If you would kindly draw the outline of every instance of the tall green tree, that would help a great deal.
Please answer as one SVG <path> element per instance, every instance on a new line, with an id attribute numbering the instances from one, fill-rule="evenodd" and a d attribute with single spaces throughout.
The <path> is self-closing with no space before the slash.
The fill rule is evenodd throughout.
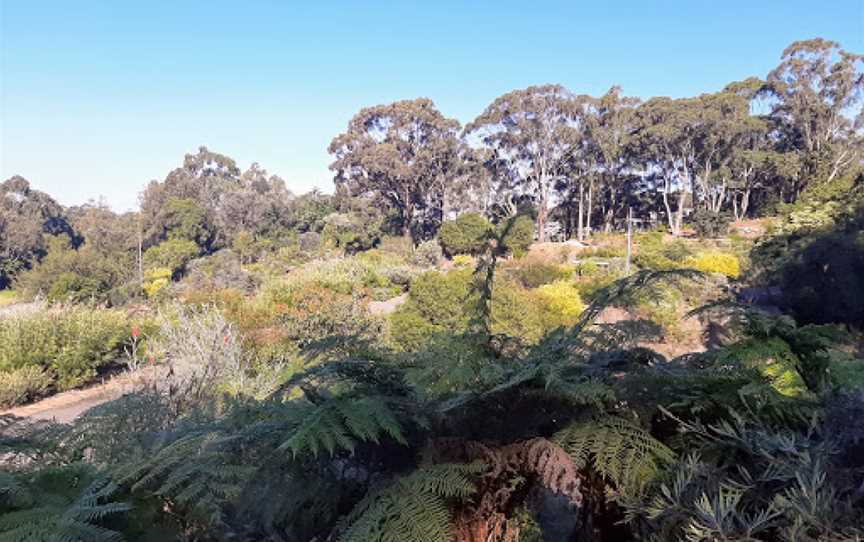
<path id="1" fill-rule="evenodd" d="M 699 107 L 695 99 L 674 99 L 662 97 L 649 99 L 637 109 L 637 124 L 631 144 L 631 151 L 640 161 L 644 177 L 651 179 L 656 189 L 660 193 L 670 231 L 674 236 L 681 233 L 687 197 L 692 195 L 696 163 L 696 151 L 699 134 Z"/>
<path id="2" fill-rule="evenodd" d="M 579 101 L 575 95 L 561 85 L 543 85 L 510 92 L 496 99 L 485 111 L 466 127 L 465 135 L 469 142 L 476 140 L 494 151 L 500 168 L 497 173 L 501 179 L 508 179 L 514 192 L 532 195 L 537 207 L 537 227 L 539 241 L 545 241 L 550 205 L 555 184 L 566 179 L 573 169 L 573 161 L 581 143 L 578 117 Z"/>
<path id="3" fill-rule="evenodd" d="M 784 51 L 780 63 L 768 76 L 766 91 L 777 100 L 772 114 L 789 145 L 803 152 L 804 183 L 816 179 L 833 180 L 860 157 L 861 141 L 858 129 L 864 120 L 862 105 L 864 98 L 864 55 L 854 54 L 843 49 L 835 42 L 819 38 L 791 43 Z M 797 192 L 805 187 L 799 185 Z"/>
<path id="4" fill-rule="evenodd" d="M 454 176 L 458 165 L 460 141 L 458 137 L 459 123 L 441 114 L 428 98 L 417 98 L 363 109 L 351 119 L 347 131 L 336 137 L 329 146 L 329 152 L 336 158 L 330 167 L 335 173 L 336 187 L 342 187 L 352 196 L 370 196 L 392 207 L 399 215 L 402 236 L 422 237 L 422 218 L 431 216 L 440 222 L 442 191 L 448 180 Z"/>
<path id="5" fill-rule="evenodd" d="M 197 153 L 186 155 L 182 166 L 171 171 L 162 182 L 152 180 L 141 195 L 140 202 L 145 239 L 148 245 L 153 245 L 164 239 L 168 228 L 166 209 L 170 200 L 191 200 L 215 222 L 215 218 L 223 205 L 227 194 L 241 188 L 240 171 L 233 159 L 202 146 Z M 223 232 L 215 231 L 214 243 L 223 245 L 226 240 Z"/>
<path id="6" fill-rule="evenodd" d="M 601 201 L 604 229 L 610 232 L 615 217 L 622 214 L 622 205 L 626 200 L 623 194 L 628 171 L 631 167 L 631 159 L 627 151 L 634 127 L 636 106 L 640 103 L 638 98 L 622 96 L 620 87 L 614 86 L 602 96 L 593 100 L 591 104 L 591 113 L 586 124 L 586 131 L 592 150 L 597 156 L 598 178 L 603 197 Z M 587 227 L 590 232 L 593 212 L 594 192 L 592 185 L 589 189 L 587 221 Z"/>
<path id="7" fill-rule="evenodd" d="M 65 235 L 71 240 L 78 239 L 64 212 L 63 207 L 47 194 L 31 188 L 30 184 L 25 178 L 15 175 L 0 184 L 0 289 L 8 287 L 17 273 L 31 267 L 46 254 L 47 249 L 44 235 Z"/>

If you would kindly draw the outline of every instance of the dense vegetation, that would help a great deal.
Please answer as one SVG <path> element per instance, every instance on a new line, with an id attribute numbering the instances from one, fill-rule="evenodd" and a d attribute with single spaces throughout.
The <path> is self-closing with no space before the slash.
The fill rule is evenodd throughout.
<path id="1" fill-rule="evenodd" d="M 0 186 L 0 406 L 19 405 L 123 371 L 141 379 L 134 389 L 64 424 L 0 414 L 0 540 L 541 541 L 851 541 L 864 538 L 864 362 L 862 356 L 864 321 L 864 173 L 858 124 L 864 87 L 860 57 L 819 39 L 791 44 L 767 79 L 732 83 L 719 93 L 684 99 L 623 97 L 617 87 L 598 99 L 548 84 L 502 95 L 464 129 L 424 98 L 363 109 L 331 144 L 337 192 L 294 196 L 283 181 L 255 164 L 243 173 L 231 159 L 203 147 L 142 193 L 140 212 L 117 215 L 101 203 L 65 208 L 18 176 Z"/>

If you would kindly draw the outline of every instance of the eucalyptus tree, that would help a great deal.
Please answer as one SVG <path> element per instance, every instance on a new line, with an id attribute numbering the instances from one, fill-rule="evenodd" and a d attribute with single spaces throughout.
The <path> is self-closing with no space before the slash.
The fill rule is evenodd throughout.
<path id="1" fill-rule="evenodd" d="M 832 180 L 860 157 L 860 127 L 864 117 L 862 113 L 862 102 L 864 87 L 864 56 L 846 51 L 836 42 L 818 38 L 793 43 L 784 50 L 780 63 L 768 76 L 766 91 L 777 100 L 772 114 L 791 146 L 803 151 L 804 183 L 817 179 Z"/>
<path id="2" fill-rule="evenodd" d="M 579 101 L 575 95 L 561 85 L 543 85 L 510 92 L 498 98 L 479 116 L 465 128 L 464 134 L 469 143 L 478 142 L 495 152 L 497 166 L 496 175 L 502 180 L 506 179 L 516 193 L 531 195 L 537 207 L 537 229 L 539 242 L 546 240 L 548 218 L 555 184 L 565 179 L 572 173 L 575 154 L 579 151 L 581 139 L 578 124 L 578 109 Z"/>
<path id="3" fill-rule="evenodd" d="M 219 208 L 215 213 L 215 219 L 218 227 L 227 239 L 232 239 L 244 232 L 257 237 L 264 237 L 275 240 L 292 226 L 293 218 L 291 210 L 291 202 L 295 196 L 287 189 L 285 181 L 276 175 L 271 175 L 257 163 L 253 163 L 240 177 L 238 186 L 225 194 Z"/>
<path id="4" fill-rule="evenodd" d="M 441 114 L 429 98 L 417 98 L 363 109 L 352 118 L 346 131 L 335 138 L 329 146 L 329 152 L 336 158 L 329 168 L 335 172 L 335 184 L 354 196 L 374 197 L 398 212 L 402 235 L 417 237 L 422 226 L 422 217 L 440 217 L 442 192 L 447 183 L 455 174 L 458 166 L 460 141 L 458 137 L 459 123 Z"/>
<path id="5" fill-rule="evenodd" d="M 741 150 L 752 144 L 757 144 L 764 131 L 764 122 L 750 115 L 750 103 L 745 97 L 733 92 L 721 92 L 712 94 L 705 94 L 695 98 L 695 124 L 696 132 L 694 190 L 697 202 L 713 213 L 720 213 L 727 198 L 731 183 L 730 164 Z"/>
<path id="6" fill-rule="evenodd" d="M 655 187 L 660 193 L 670 232 L 674 235 L 681 234 L 684 213 L 688 195 L 692 195 L 700 130 L 699 125 L 700 105 L 697 99 L 673 99 L 666 97 L 651 98 L 638 107 L 636 115 L 636 125 L 630 144 L 630 152 L 640 163 L 642 176 L 653 181 Z"/>
<path id="7" fill-rule="evenodd" d="M 146 245 L 153 245 L 166 238 L 169 217 L 166 213 L 172 200 L 186 200 L 194 203 L 207 217 L 207 221 L 215 223 L 216 218 L 223 206 L 226 194 L 241 187 L 240 169 L 230 157 L 214 152 L 202 146 L 197 153 L 186 155 L 182 166 L 171 171 L 162 182 L 151 181 L 141 195 L 140 200 L 142 220 Z M 225 242 L 225 236 L 223 231 L 214 231 L 214 242 L 218 244 Z"/>
<path id="8" fill-rule="evenodd" d="M 596 155 L 600 181 L 602 213 L 605 231 L 611 231 L 615 216 L 621 213 L 621 204 L 627 200 L 623 195 L 628 170 L 632 165 L 627 150 L 634 128 L 636 106 L 640 103 L 638 98 L 622 96 L 620 87 L 614 86 L 602 96 L 593 100 L 592 109 L 593 115 L 589 116 L 586 131 L 593 151 Z M 593 203 L 593 186 L 589 186 L 587 225 L 590 231 Z"/>
<path id="9" fill-rule="evenodd" d="M 30 184 L 25 178 L 15 175 L 0 184 L 0 289 L 6 288 L 18 272 L 29 268 L 45 255 L 47 248 L 44 234 L 68 236 L 70 240 L 75 240 L 77 236 L 69 222 L 62 206 L 46 193 L 31 188 Z"/>

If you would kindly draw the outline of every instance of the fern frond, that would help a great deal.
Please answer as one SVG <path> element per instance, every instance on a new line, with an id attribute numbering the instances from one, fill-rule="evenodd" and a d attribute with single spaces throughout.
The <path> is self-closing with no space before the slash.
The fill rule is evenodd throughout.
<path id="1" fill-rule="evenodd" d="M 675 458 L 674 452 L 643 429 L 621 418 L 608 417 L 584 424 L 575 424 L 559 432 L 554 439 L 570 456 L 579 469 L 591 467 L 614 484 L 618 491 L 625 495 L 637 494 L 656 476 L 661 466 L 672 462 Z"/>
<path id="2" fill-rule="evenodd" d="M 478 471 L 478 465 L 440 464 L 422 468 L 409 475 L 400 478 L 382 490 L 372 492 L 360 502 L 343 522 L 347 527 L 339 538 L 340 542 L 401 542 L 407 540 L 422 542 L 438 542 L 452 539 L 452 529 L 450 513 L 447 503 L 448 499 L 464 499 L 473 494 L 475 488 L 469 477 Z"/>
<path id="3" fill-rule="evenodd" d="M 341 450 L 353 452 L 358 442 L 379 442 L 381 437 L 386 435 L 402 445 L 407 444 L 400 421 L 388 403 L 387 399 L 379 396 L 359 398 L 336 398 L 316 406 L 292 433 L 290 437 L 279 446 L 279 450 L 289 450 L 295 458 L 307 452 L 316 456 L 323 450 L 332 455 Z"/>
<path id="4" fill-rule="evenodd" d="M 14 509 L 0 504 L 0 541 L 22 541 L 117 542 L 123 539 L 120 533 L 103 527 L 100 523 L 111 517 L 130 511 L 131 505 L 110 500 L 118 487 L 105 478 L 96 477 L 92 469 L 85 465 L 70 465 L 65 467 L 48 468 L 33 475 L 20 474 L 17 484 L 25 492 L 32 495 L 32 499 L 15 503 Z M 75 491 L 79 484 L 86 484 L 83 489 Z M 11 487 L 7 480 L 2 486 Z M 36 507 L 29 506 L 36 502 Z"/>

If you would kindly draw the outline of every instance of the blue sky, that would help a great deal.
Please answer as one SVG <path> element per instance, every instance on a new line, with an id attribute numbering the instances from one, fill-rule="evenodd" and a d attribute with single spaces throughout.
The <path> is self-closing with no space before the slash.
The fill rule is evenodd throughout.
<path id="1" fill-rule="evenodd" d="M 148 2 L 0 0 L 0 180 L 19 173 L 66 205 L 103 195 L 118 211 L 135 207 L 137 194 L 149 179 L 161 179 L 201 144 L 233 157 L 243 169 L 254 161 L 283 177 L 294 192 L 332 188 L 327 146 L 360 107 L 420 96 L 431 97 L 445 114 L 467 123 L 501 93 L 533 84 L 560 83 L 579 93 L 599 94 L 618 83 L 626 94 L 683 96 L 718 90 L 730 81 L 765 73 L 775 66 L 784 47 L 794 40 L 819 36 L 839 41 L 847 50 L 864 53 L 864 0 L 756 1 L 478 2 L 422 2 L 152 1 Z"/>

